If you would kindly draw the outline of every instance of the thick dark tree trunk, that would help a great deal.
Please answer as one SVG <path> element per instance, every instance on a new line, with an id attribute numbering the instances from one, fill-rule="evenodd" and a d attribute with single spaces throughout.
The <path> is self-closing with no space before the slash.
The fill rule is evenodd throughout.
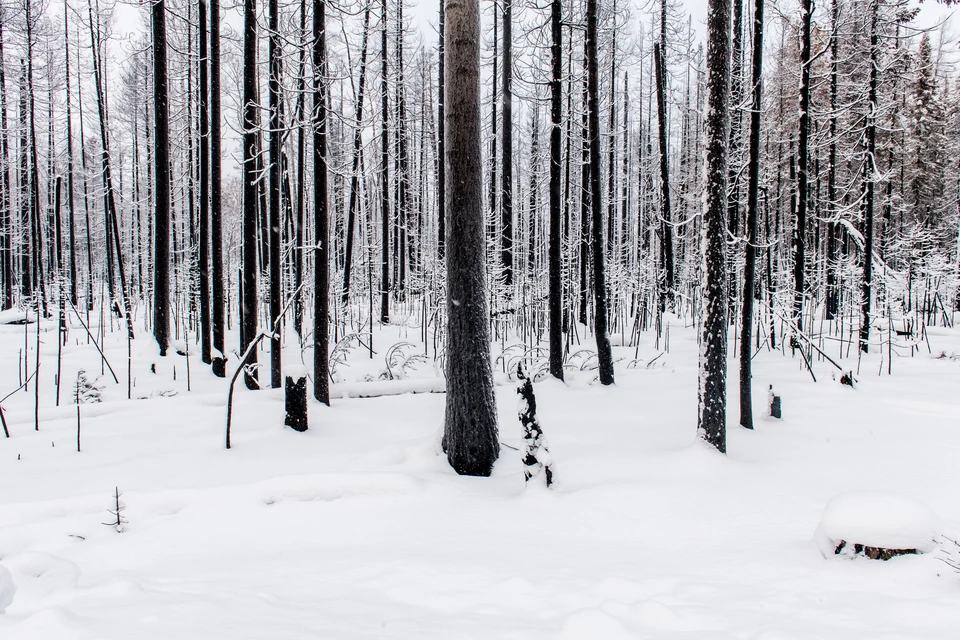
<path id="1" fill-rule="evenodd" d="M 13 196 L 11 189 L 9 162 L 7 114 L 7 92 L 5 80 L 3 45 L 3 28 L 5 9 L 0 5 L 0 255 L 0 268 L 2 268 L 3 288 L 3 298 L 2 309 L 6 310 L 13 306 L 14 280 L 13 247 L 12 243 L 13 221 Z"/>
<path id="2" fill-rule="evenodd" d="M 549 340 L 550 374 L 563 381 L 562 323 L 563 315 L 561 300 L 561 221 L 561 161 L 562 76 L 562 14 L 561 0 L 551 0 L 551 55 L 552 59 L 551 102 L 549 213 L 549 258 L 548 262 L 549 280 Z"/>
<path id="3" fill-rule="evenodd" d="M 380 288 L 381 298 L 380 321 L 384 324 L 389 323 L 390 283 L 390 221 L 389 143 L 388 50 L 388 38 L 387 34 L 388 18 L 387 0 L 382 0 L 381 11 L 381 165 L 380 187 L 381 231 L 381 277 Z"/>
<path id="4" fill-rule="evenodd" d="M 513 178 L 512 161 L 513 157 L 512 130 L 512 14 L 513 0 L 504 0 L 503 4 L 502 29 L 503 50 L 502 73 L 502 126 L 501 197 L 501 266 L 503 271 L 504 283 L 508 286 L 512 284 L 514 276 L 513 241 Z"/>
<path id="5" fill-rule="evenodd" d="M 839 14 L 839 0 L 831 0 L 831 26 L 832 32 L 830 41 L 831 61 L 830 90 L 829 156 L 828 165 L 828 214 L 826 252 L 825 258 L 826 264 L 826 320 L 834 320 L 839 310 L 839 294 L 837 281 L 836 256 L 837 216 L 836 197 L 837 133 L 837 121 L 839 60 L 838 56 L 839 38 L 838 30 Z"/>
<path id="6" fill-rule="evenodd" d="M 587 26 L 586 31 L 586 51 L 588 78 L 588 102 L 587 107 L 590 151 L 590 190 L 594 287 L 594 327 L 597 346 L 599 381 L 604 385 L 614 384 L 614 370 L 610 340 L 607 331 L 607 298 L 604 256 L 604 219 L 602 203 L 602 193 L 598 86 L 599 76 L 597 49 L 597 20 L 598 0 L 587 0 L 586 5 Z"/>
<path id="7" fill-rule="evenodd" d="M 706 164 L 706 202 L 701 232 L 705 266 L 705 311 L 703 319 L 700 352 L 700 399 L 698 435 L 722 453 L 726 453 L 726 372 L 727 340 L 726 314 L 727 308 L 726 285 L 727 149 L 729 115 L 730 29 L 730 0 L 709 0 L 707 15 L 707 69 Z"/>
<path id="8" fill-rule="evenodd" d="M 500 452 L 490 350 L 487 291 L 485 276 L 485 245 L 482 187 L 480 96 L 480 17 L 478 0 L 446 0 L 447 59 L 445 65 L 445 130 L 448 136 L 445 160 L 450 179 L 446 204 L 447 327 L 446 404 L 443 442 L 449 462 L 456 472 L 463 475 L 489 476 Z"/>
<path id="9" fill-rule="evenodd" d="M 446 142 L 445 123 L 445 63 L 446 58 L 445 39 L 445 0 L 440 0 L 438 59 L 438 142 L 437 156 L 439 156 L 437 184 L 438 200 L 438 257 L 442 260 L 445 256 L 445 220 L 446 180 L 445 149 Z"/>
<path id="10" fill-rule="evenodd" d="M 273 332 L 271 339 L 271 388 L 280 388 L 282 379 L 281 370 L 282 329 L 278 322 L 282 305 L 281 226 L 281 137 L 282 133 L 280 85 L 282 69 L 280 36 L 279 31 L 279 0 L 269 0 L 268 11 L 268 65 L 269 139 L 268 143 L 269 157 L 269 271 L 269 307 L 270 327 Z"/>
<path id="11" fill-rule="evenodd" d="M 879 0 L 872 0 L 871 5 L 870 59 L 870 69 L 865 137 L 864 168 L 864 218 L 862 231 L 864 246 L 862 256 L 861 309 L 861 321 L 859 333 L 860 350 L 865 353 L 869 351 L 869 346 L 871 315 L 873 242 L 873 235 L 875 200 L 875 188 L 877 168 L 876 161 L 876 124 L 878 105 L 877 95 L 879 66 L 878 29 Z"/>
<path id="12" fill-rule="evenodd" d="M 258 184 L 257 158 L 259 149 L 258 137 L 257 84 L 257 27 L 256 0 L 244 0 L 243 90 L 243 159 L 242 172 L 243 194 L 243 234 L 242 251 L 243 255 L 241 305 L 241 352 L 247 352 L 250 343 L 256 340 L 258 331 L 258 302 L 257 283 L 259 272 L 257 257 L 259 248 L 257 237 L 259 193 Z M 249 354 L 244 364 L 247 368 L 245 383 L 249 389 L 258 389 L 257 356 L 256 349 L 249 349 Z"/>
<path id="13" fill-rule="evenodd" d="M 76 245 L 74 187 L 74 161 L 72 131 L 72 115 L 69 40 L 69 24 L 68 19 L 69 11 L 64 11 L 65 79 L 65 92 L 67 139 L 67 194 L 70 253 L 69 258 L 69 283 L 70 301 L 75 306 L 78 301 L 78 294 L 76 260 Z M 6 166 L 6 123 L 5 104 L 0 105 L 3 121 L 0 125 L 3 131 L 0 141 L 0 163 Z M 0 93 L 4 92 L 2 72 L 0 70 Z M 2 49 L 2 35 L 0 35 L 0 60 L 3 60 Z M 4 194 L 8 193 L 9 184 L 2 189 Z"/>
<path id="14" fill-rule="evenodd" d="M 759 209 L 759 164 L 762 85 L 763 26 L 764 0 L 754 0 L 752 71 L 752 96 L 749 139 L 748 194 L 748 203 L 746 224 L 747 240 L 745 248 L 744 281 L 742 300 L 740 355 L 740 424 L 746 428 L 753 429 L 752 394 L 753 321 L 756 279 L 756 261 Z"/>
<path id="15" fill-rule="evenodd" d="M 803 304 L 805 296 L 805 253 L 808 204 L 808 183 L 810 112 L 810 102 L 811 31 L 813 7 L 813 0 L 802 0 L 801 9 L 800 78 L 798 147 L 797 160 L 797 200 L 793 241 L 794 259 L 794 297 L 793 320 L 797 330 L 803 332 Z"/>
<path id="16" fill-rule="evenodd" d="M 665 309 L 668 302 L 672 309 L 675 287 L 672 218 L 669 173 L 669 159 L 667 142 L 668 134 L 667 128 L 665 63 L 661 41 L 654 44 L 654 61 L 657 93 L 660 161 L 661 195 L 661 235 L 663 262 L 663 274 L 660 280 L 660 309 Z"/>
<path id="17" fill-rule="evenodd" d="M 218 377 L 225 377 L 226 373 L 224 352 L 225 346 L 224 342 L 226 307 L 224 273 L 222 218 L 222 199 L 221 166 L 222 158 L 221 139 L 220 58 L 220 0 L 211 0 L 210 7 L 210 165 L 210 217 L 212 272 L 212 325 L 213 347 L 216 352 L 213 370 Z"/>
<path id="18" fill-rule="evenodd" d="M 154 250 L 154 333 L 161 356 L 165 356 L 169 345 L 170 311 L 170 203 L 168 109 L 167 78 L 167 55 L 165 9 L 164 0 L 157 0 L 152 4 L 154 75 L 154 111 L 155 123 L 154 142 L 155 176 L 156 184 L 154 193 L 155 197 L 154 219 L 155 227 Z"/>
<path id="19" fill-rule="evenodd" d="M 314 319 L 314 396 L 320 402 L 329 405 L 329 364 L 328 327 L 329 305 L 329 247 L 327 173 L 327 64 L 326 59 L 325 18 L 326 0 L 313 0 L 313 69 L 314 73 L 313 92 L 313 145 L 315 240 L 314 284 L 315 294 Z"/>
<path id="20" fill-rule="evenodd" d="M 285 379 L 285 419 L 284 424 L 299 432 L 305 432 L 308 428 L 307 378 L 303 376 L 296 379 L 288 375 Z"/>
<path id="21" fill-rule="evenodd" d="M 207 9 L 206 0 L 199 0 L 199 112 L 199 270 L 199 293 L 201 348 L 201 360 L 206 364 L 211 364 L 211 325 L 209 255 L 210 248 L 209 213 L 209 152 L 208 87 Z"/>

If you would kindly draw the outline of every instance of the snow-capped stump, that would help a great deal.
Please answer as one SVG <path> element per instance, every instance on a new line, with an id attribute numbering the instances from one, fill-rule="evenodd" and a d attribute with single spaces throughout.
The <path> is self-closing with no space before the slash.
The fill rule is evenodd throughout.
<path id="1" fill-rule="evenodd" d="M 938 535 L 941 525 L 936 515 L 922 503 L 902 495 L 873 491 L 857 491 L 838 495 L 830 501 L 813 536 L 822 554 L 827 558 L 838 555 L 849 557 L 862 556 L 873 559 L 888 560 L 894 556 L 928 553 L 936 548 Z"/>
<path id="2" fill-rule="evenodd" d="M 4 613 L 6 609 L 12 602 L 16 591 L 16 587 L 9 571 L 0 564 L 0 614 Z"/>
<path id="3" fill-rule="evenodd" d="M 776 419 L 781 419 L 782 417 L 781 396 L 775 393 L 771 384 L 769 387 L 768 398 L 768 408 L 770 416 Z"/>
<path id="4" fill-rule="evenodd" d="M 517 365 L 517 374 L 518 382 L 517 391 L 520 398 L 518 409 L 519 417 L 524 433 L 525 450 L 523 460 L 525 481 L 529 481 L 543 473 L 546 486 L 550 487 L 553 481 L 552 460 L 536 414 L 536 401 L 530 376 L 525 370 L 522 361 Z"/>

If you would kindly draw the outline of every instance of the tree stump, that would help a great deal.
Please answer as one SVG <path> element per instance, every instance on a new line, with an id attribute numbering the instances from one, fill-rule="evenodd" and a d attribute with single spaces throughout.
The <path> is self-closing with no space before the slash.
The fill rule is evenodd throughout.
<path id="1" fill-rule="evenodd" d="M 775 394 L 771 385 L 770 384 L 768 397 L 769 415 L 774 418 L 778 419 L 782 419 L 781 402 L 781 396 Z"/>
<path id="2" fill-rule="evenodd" d="M 226 359 L 220 356 L 212 358 L 212 370 L 215 376 L 221 378 L 226 378 Z"/>
<path id="3" fill-rule="evenodd" d="M 285 424 L 298 432 L 303 432 L 308 429 L 307 402 L 307 379 L 304 375 L 295 379 L 291 376 L 285 376 L 285 407 L 286 413 Z"/>

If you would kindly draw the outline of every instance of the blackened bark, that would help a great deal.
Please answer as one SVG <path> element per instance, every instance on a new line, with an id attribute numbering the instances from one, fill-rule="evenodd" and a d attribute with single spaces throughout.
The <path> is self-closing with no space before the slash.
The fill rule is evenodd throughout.
<path id="1" fill-rule="evenodd" d="M 285 417 L 284 424 L 299 432 L 305 432 L 308 428 L 307 380 L 306 376 L 295 379 L 288 375 L 285 379 Z"/>
<path id="2" fill-rule="evenodd" d="M 549 360 L 550 374 L 563 381 L 562 323 L 563 313 L 561 302 L 561 177 L 562 57 L 562 43 L 561 0 L 551 0 L 551 45 L 552 67 L 551 90 L 551 115 L 549 187 L 549 258 L 548 262 L 549 280 Z"/>
<path id="3" fill-rule="evenodd" d="M 447 141 L 445 161 L 450 179 L 446 200 L 447 334 L 447 390 L 443 443 L 451 466 L 461 475 L 488 476 L 499 454 L 499 444 L 490 350 L 487 291 L 485 279 L 485 251 L 480 130 L 480 20 L 478 0 L 446 0 L 447 59 L 445 65 L 445 109 Z"/>
<path id="4" fill-rule="evenodd" d="M 363 109 L 366 80 L 366 61 L 367 57 L 370 11 L 369 1 L 364 8 L 364 22 L 360 60 L 360 71 L 357 98 L 355 109 L 355 123 L 353 142 L 353 154 L 347 225 L 344 264 L 344 273 L 341 297 L 345 305 L 349 298 L 352 270 L 352 261 L 357 209 L 359 205 L 360 168 L 362 152 L 362 145 Z"/>
<path id="5" fill-rule="evenodd" d="M 313 64 L 314 70 L 313 95 L 313 144 L 315 240 L 314 286 L 315 290 L 314 323 L 314 396 L 320 402 L 329 405 L 328 338 L 329 292 L 329 247 L 327 175 L 327 113 L 325 18 L 326 0 L 313 0 Z"/>
<path id="6" fill-rule="evenodd" d="M 259 272 L 257 259 L 259 247 L 257 237 L 259 191 L 258 187 L 257 156 L 259 148 L 258 139 L 257 84 L 257 27 L 256 0 L 244 0 L 243 91 L 243 163 L 242 170 L 243 192 L 243 252 L 241 307 L 241 352 L 247 352 L 249 346 L 257 337 L 257 308 L 258 304 L 257 281 Z M 247 369 L 245 384 L 250 389 L 258 389 L 257 358 L 256 349 L 249 349 L 249 354 L 244 364 Z"/>
<path id="7" fill-rule="evenodd" d="M 282 71 L 281 60 L 281 46 L 279 30 L 279 0 L 269 0 L 268 11 L 268 56 L 269 72 L 268 76 L 269 126 L 269 139 L 268 143 L 270 188 L 269 193 L 269 296 L 270 326 L 273 331 L 271 339 L 271 388 L 281 388 L 281 343 L 278 319 L 281 313 L 282 302 L 281 227 L 281 129 L 280 80 Z"/>
<path id="8" fill-rule="evenodd" d="M 675 278 L 672 223 L 672 214 L 669 175 L 669 159 L 667 141 L 668 135 L 666 117 L 666 92 L 665 63 L 661 41 L 654 44 L 654 61 L 657 93 L 660 161 L 661 195 L 661 235 L 663 262 L 663 272 L 660 291 L 660 309 L 665 310 L 667 302 L 672 309 L 674 303 Z"/>
<path id="9" fill-rule="evenodd" d="M 836 200 L 837 130 L 837 109 L 839 68 L 838 45 L 839 0 L 832 0 L 831 11 L 831 26 L 832 32 L 830 41 L 831 61 L 830 90 L 829 156 L 828 163 L 828 212 L 826 255 L 826 320 L 834 320 L 839 310 L 839 295 L 835 262 L 836 258 L 837 213 Z"/>
<path id="10" fill-rule="evenodd" d="M 154 335 L 159 347 L 160 355 L 165 357 L 169 345 L 170 287 L 170 201 L 168 111 L 166 26 L 164 0 L 155 0 L 152 6 L 153 30 L 154 86 L 154 106 L 155 128 L 154 138 L 155 180 L 154 220 L 155 226 L 154 253 Z"/>
<path id="11" fill-rule="evenodd" d="M 212 324 L 213 346 L 217 353 L 218 360 L 214 363 L 214 373 L 220 377 L 225 377 L 224 344 L 226 305 L 225 294 L 222 223 L 221 142 L 220 59 L 220 0 L 211 0 L 210 7 L 210 164 L 210 204 L 212 276 Z"/>
<path id="12" fill-rule="evenodd" d="M 199 112 L 199 270 L 199 292 L 201 347 L 201 360 L 206 364 L 211 364 L 211 325 L 209 255 L 210 250 L 209 211 L 209 153 L 208 86 L 207 10 L 206 0 L 199 0 Z"/>
<path id="13" fill-rule="evenodd" d="M 0 268 L 2 268 L 3 286 L 3 310 L 13 307 L 14 277 L 13 250 L 11 238 L 13 227 L 13 196 L 11 192 L 8 146 L 7 105 L 7 91 L 5 81 L 3 45 L 3 26 L 5 9 L 0 5 L 0 255 Z"/>
<path id="14" fill-rule="evenodd" d="M 588 102 L 587 106 L 590 153 L 590 189 L 594 286 L 594 325 L 597 347 L 599 381 L 604 385 L 614 384 L 614 371 L 611 345 L 607 330 L 607 308 L 604 254 L 604 219 L 602 202 L 599 112 L 599 98 L 598 93 L 599 75 L 597 49 L 597 8 L 598 0 L 587 0 L 586 5 L 587 22 L 586 35 L 586 51 L 588 78 Z"/>
<path id="15" fill-rule="evenodd" d="M 383 324 L 389 323 L 390 269 L 390 219 L 389 162 L 389 122 L 388 69 L 388 39 L 387 35 L 388 17 L 387 0 L 382 0 L 381 11 L 381 146 L 380 206 L 381 212 L 381 280 L 380 284 L 381 302 L 380 319 Z"/>
<path id="16" fill-rule="evenodd" d="M 513 283 L 513 218 L 512 121 L 512 10 L 513 0 L 504 0 L 502 33 L 503 45 L 502 92 L 502 130 L 501 191 L 501 264 L 505 284 L 509 286 Z"/>
<path id="17" fill-rule="evenodd" d="M 70 301 L 75 306 L 78 301 L 76 258 L 75 208 L 74 197 L 74 171 L 72 129 L 71 89 L 70 70 L 69 35 L 68 11 L 64 11 L 65 76 L 67 140 L 67 192 L 70 253 L 69 258 L 69 281 Z M 0 126 L 3 130 L 3 138 L 0 142 L 0 162 L 6 165 L 6 119 L 5 104 L 0 106 L 3 112 Z M 0 70 L 0 93 L 4 92 L 2 70 Z M 2 51 L 2 35 L 0 35 L 0 62 L 3 58 Z M 3 190 L 4 194 L 8 193 L 8 183 Z"/>
<path id="18" fill-rule="evenodd" d="M 864 187 L 864 219 L 862 232 L 864 239 L 864 248 L 862 256 L 862 266 L 863 276 L 861 284 L 861 321 L 859 335 L 860 350 L 865 353 L 869 351 L 871 311 L 873 240 L 876 171 L 876 125 L 878 105 L 877 93 L 879 68 L 878 27 L 879 0 L 871 1 L 870 70 L 865 138 Z"/>
<path id="19" fill-rule="evenodd" d="M 726 326 L 726 276 L 727 158 L 727 142 L 729 117 L 730 25 L 730 0 L 709 0 L 707 16 L 707 90 L 706 143 L 707 147 L 706 200 L 701 236 L 704 257 L 705 293 L 705 312 L 702 324 L 699 381 L 700 401 L 698 435 L 722 453 L 726 453 L 726 357 L 727 353 Z"/>
<path id="20" fill-rule="evenodd" d="M 740 425 L 746 428 L 753 429 L 752 398 L 752 385 L 753 323 L 756 277 L 756 260 L 759 207 L 759 164 L 762 81 L 763 27 L 764 0 L 754 0 L 752 68 L 752 96 L 749 138 L 748 203 L 746 224 L 747 240 L 745 249 L 744 280 L 742 304 L 740 355 Z"/>
<path id="21" fill-rule="evenodd" d="M 442 260 L 445 256 L 445 221 L 446 181 L 445 150 L 446 139 L 445 126 L 445 60 L 446 56 L 445 43 L 445 1 L 441 0 L 439 12 L 438 77 L 438 91 L 439 95 L 438 112 L 438 146 L 437 153 L 439 157 L 437 186 L 438 192 L 438 257 Z"/>
<path id="22" fill-rule="evenodd" d="M 807 223 L 808 197 L 808 183 L 810 111 L 810 100 L 811 32 L 813 5 L 813 0 L 802 0 L 801 10 L 800 81 L 797 168 L 797 193 L 793 242 L 794 258 L 794 296 L 793 321 L 799 331 L 803 331 L 803 305 L 805 294 L 805 239 Z"/>

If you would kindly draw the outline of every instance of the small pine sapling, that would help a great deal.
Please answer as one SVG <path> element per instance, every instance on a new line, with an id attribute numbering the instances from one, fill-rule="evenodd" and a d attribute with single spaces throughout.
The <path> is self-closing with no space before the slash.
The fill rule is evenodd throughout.
<path id="1" fill-rule="evenodd" d="M 90 380 L 85 370 L 82 369 L 78 371 L 75 389 L 75 396 L 77 404 L 85 404 L 100 403 L 102 399 L 103 386 L 98 384 L 98 379 Z"/>
<path id="2" fill-rule="evenodd" d="M 552 462 L 547 443 L 536 415 L 536 400 L 533 389 L 532 381 L 521 362 L 517 366 L 517 375 L 518 381 L 517 392 L 520 397 L 518 405 L 519 418 L 524 431 L 525 450 L 523 460 L 525 481 L 529 481 L 543 473 L 546 486 L 551 487 L 553 480 Z"/>
<path id="3" fill-rule="evenodd" d="M 124 502 L 120 500 L 121 495 L 117 486 L 115 487 L 114 504 L 114 509 L 108 509 L 108 512 L 114 517 L 108 522 L 101 523 L 107 526 L 115 527 L 118 533 L 124 532 L 124 525 L 129 521 L 122 515 L 126 508 Z"/>

